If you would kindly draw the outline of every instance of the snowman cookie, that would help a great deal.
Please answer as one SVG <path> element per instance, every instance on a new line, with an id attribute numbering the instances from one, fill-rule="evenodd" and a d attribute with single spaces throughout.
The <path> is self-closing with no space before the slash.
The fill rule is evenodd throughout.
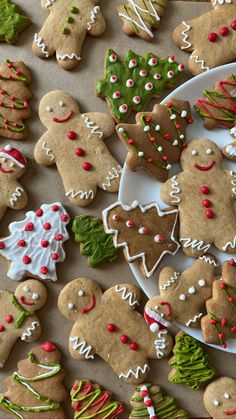
<path id="1" fill-rule="evenodd" d="M 39 116 L 43 125 L 47 127 L 47 132 L 38 140 L 34 152 L 35 158 L 38 164 L 49 166 L 56 164 L 58 170 L 62 178 L 66 196 L 74 205 L 81 206 L 88 206 L 94 200 L 98 187 L 107 192 L 117 192 L 119 188 L 120 177 L 122 169 L 118 162 L 112 156 L 102 140 L 112 135 L 115 129 L 115 125 L 112 118 L 108 115 L 104 113 L 89 113 L 81 114 L 79 110 L 79 105 L 68 93 L 61 91 L 54 91 L 45 95 L 42 99 L 39 108 Z"/>
<path id="2" fill-rule="evenodd" d="M 180 240 L 184 253 L 190 256 L 196 257 L 207 252 L 213 243 L 220 251 L 231 253 L 236 253 L 236 214 L 234 209 L 233 200 L 236 199 L 236 173 L 227 170 L 223 170 L 221 166 L 222 158 L 220 150 L 213 141 L 206 139 L 197 139 L 190 142 L 187 148 L 182 152 L 181 159 L 181 163 L 183 171 L 169 179 L 161 188 L 161 197 L 164 202 L 178 207 L 179 211 L 180 225 Z"/>
<path id="3" fill-rule="evenodd" d="M 222 419 L 228 417 L 232 418 L 236 418 L 236 382 L 233 378 L 227 377 L 220 377 L 215 380 L 209 384 L 205 390 L 203 398 L 205 407 L 208 412 L 213 419 Z"/>
<path id="4" fill-rule="evenodd" d="M 22 341 L 29 342 L 37 341 L 41 333 L 41 327 L 39 319 L 35 312 L 42 308 L 45 305 L 47 297 L 47 289 L 42 283 L 36 280 L 30 279 L 18 285 L 14 294 L 7 291 L 0 291 L 0 367 L 2 368 L 7 360 L 11 350 L 15 343 L 19 337 Z"/>
<path id="5" fill-rule="evenodd" d="M 163 357 L 168 355 L 172 348 L 172 338 L 166 329 L 164 328 L 157 333 L 153 333 L 146 324 L 144 318 L 134 309 L 140 304 L 141 296 L 139 288 L 130 284 L 120 284 L 107 290 L 103 293 L 98 283 L 93 280 L 86 278 L 78 278 L 68 283 L 60 294 L 58 303 L 60 312 L 69 320 L 75 322 L 70 335 L 69 342 L 69 350 L 72 357 L 77 360 L 85 360 L 94 359 L 95 352 L 110 365 L 118 376 L 128 382 L 136 383 L 140 383 L 144 381 L 150 368 L 148 362 L 148 358 L 154 359 Z"/>
<path id="6" fill-rule="evenodd" d="M 19 210 L 25 207 L 28 201 L 27 195 L 24 189 L 21 185 L 17 180 L 23 175 L 27 167 L 27 163 L 25 158 L 17 149 L 10 146 L 11 145 L 7 145 L 2 149 L 0 151 L 0 214 L 0 221 L 3 217 L 5 212 L 8 207 L 17 210 Z"/>

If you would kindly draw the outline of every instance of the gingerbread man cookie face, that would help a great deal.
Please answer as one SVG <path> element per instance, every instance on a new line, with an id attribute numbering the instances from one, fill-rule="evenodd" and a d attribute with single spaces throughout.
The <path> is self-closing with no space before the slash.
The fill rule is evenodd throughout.
<path id="1" fill-rule="evenodd" d="M 32 48 L 35 55 L 42 59 L 46 59 L 55 54 L 58 64 L 63 68 L 67 70 L 73 70 L 81 59 L 81 51 L 83 43 L 87 34 L 95 37 L 99 37 L 104 33 L 106 26 L 104 18 L 98 5 L 101 0 L 42 0 L 41 5 L 49 14 L 42 28 L 39 33 L 35 33 Z"/>
<path id="2" fill-rule="evenodd" d="M 234 379 L 227 377 L 218 378 L 208 385 L 204 393 L 204 397 L 203 398 L 205 407 L 208 412 L 213 419 L 222 419 L 228 417 L 232 418 L 236 418 L 236 382 Z"/>
<path id="3" fill-rule="evenodd" d="M 17 288 L 16 287 L 15 295 L 17 299 L 24 308 L 28 310 L 29 309 L 35 311 L 39 310 L 40 309 L 45 305 L 47 297 L 47 293 L 44 291 L 46 290 L 45 286 L 39 281 L 29 279 L 19 284 Z"/>
<path id="4" fill-rule="evenodd" d="M 89 205 L 95 197 L 96 193 L 98 187 L 109 192 L 118 192 L 119 184 L 122 169 L 118 162 L 114 159 L 105 145 L 102 140 L 112 134 L 115 128 L 115 124 L 110 116 L 104 113 L 94 113 L 80 114 L 77 102 L 68 94 L 62 91 L 55 91 L 49 93 L 43 97 L 39 107 L 39 117 L 48 130 L 39 140 L 35 148 L 34 156 L 38 163 L 47 166 L 56 164 L 63 181 L 66 196 L 74 205 L 83 206 Z"/>
<path id="5" fill-rule="evenodd" d="M 168 180 L 161 189 L 161 197 L 166 203 L 178 206 L 180 214 L 180 240 L 184 252 L 188 255 L 195 257 L 199 256 L 207 252 L 213 243 L 220 250 L 225 252 L 232 253 L 236 253 L 236 217 L 232 200 L 236 198 L 236 176 L 234 172 L 221 169 L 222 154 L 215 143 L 209 140 L 201 139 L 190 141 L 188 148 L 183 151 L 181 158 L 181 163 L 183 171 Z"/>

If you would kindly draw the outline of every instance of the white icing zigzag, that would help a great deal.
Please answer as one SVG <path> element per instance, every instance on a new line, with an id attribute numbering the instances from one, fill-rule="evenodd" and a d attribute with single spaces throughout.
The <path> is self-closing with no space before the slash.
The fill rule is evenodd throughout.
<path id="1" fill-rule="evenodd" d="M 35 321 L 36 322 L 32 322 L 31 326 L 27 328 L 26 332 L 22 334 L 21 339 L 23 341 L 25 340 L 33 334 L 33 333 L 39 325 L 39 323 Z"/>
<path id="2" fill-rule="evenodd" d="M 229 242 L 225 244 L 227 245 L 223 246 L 223 250 L 226 251 L 228 248 L 229 247 L 233 248 L 233 250 L 236 246 L 236 236 L 235 236 L 232 242 Z"/>
<path id="3" fill-rule="evenodd" d="M 51 149 L 47 147 L 47 145 L 45 141 L 41 140 L 38 141 L 42 144 L 42 147 L 44 151 L 45 151 L 47 156 L 51 158 L 51 162 L 52 161 L 56 158 L 55 157 L 53 154 Z"/>
<path id="4" fill-rule="evenodd" d="M 72 189 L 67 192 L 66 192 L 65 196 L 67 197 L 71 196 L 73 200 L 74 199 L 78 197 L 76 196 L 80 196 L 80 199 L 93 200 L 94 198 L 94 194 L 93 190 L 85 191 L 79 190 L 81 191 L 76 192 Z"/>
<path id="5" fill-rule="evenodd" d="M 73 348 L 75 350 L 79 350 L 80 355 L 82 355 L 87 359 L 94 359 L 94 355 L 91 354 L 92 348 L 92 347 L 87 345 L 85 341 L 81 341 L 80 343 L 80 340 L 78 336 L 74 336 L 76 337 L 70 337 L 70 342 L 72 342 L 74 343 Z"/>
<path id="6" fill-rule="evenodd" d="M 99 138 L 102 138 L 103 136 L 103 132 L 101 131 L 97 131 L 101 129 L 100 126 L 96 125 L 86 114 L 83 114 L 81 115 L 84 120 L 85 123 L 88 129 L 90 129 L 92 134 L 100 135 L 99 136 Z"/>
<path id="7" fill-rule="evenodd" d="M 210 244 L 206 244 L 202 241 L 198 241 L 195 239 L 191 240 L 191 238 L 187 238 L 188 237 L 184 238 L 180 238 L 180 242 L 186 242 L 182 245 L 186 248 L 189 247 L 191 247 L 200 251 L 204 251 L 205 254 L 209 249 L 211 246 Z"/>
<path id="8" fill-rule="evenodd" d="M 136 379 L 138 379 L 140 374 L 145 374 L 148 370 L 149 372 L 150 368 L 148 364 L 145 364 L 143 367 L 143 368 L 139 366 L 137 367 L 136 371 L 135 371 L 131 369 L 125 374 L 126 373 L 121 373 L 119 376 L 119 378 L 128 378 L 133 375 Z"/>
<path id="9" fill-rule="evenodd" d="M 177 176 L 173 176 L 171 179 L 172 189 L 174 189 L 170 192 L 170 196 L 173 198 L 171 202 L 172 204 L 176 204 L 180 202 L 180 199 L 176 194 L 180 193 L 181 191 L 178 185 Z"/>
<path id="10" fill-rule="evenodd" d="M 13 208 L 15 204 L 18 200 L 18 198 L 22 196 L 22 192 L 24 192 L 24 189 L 21 187 L 17 187 L 15 191 L 12 195 L 10 199 L 10 203 Z"/>
<path id="11" fill-rule="evenodd" d="M 188 327 L 189 327 L 191 323 L 196 323 L 203 315 L 203 313 L 199 313 L 199 314 L 194 317 L 194 318 L 189 320 L 189 321 L 184 324 Z"/>
<path id="12" fill-rule="evenodd" d="M 163 349 L 165 349 L 167 346 L 167 342 L 165 338 L 165 335 L 169 332 L 166 330 L 162 330 L 157 334 L 158 338 L 154 343 L 156 348 L 157 354 L 157 358 L 160 359 L 164 356 Z"/>
<path id="13" fill-rule="evenodd" d="M 56 2 L 56 0 L 47 0 L 47 3 L 45 5 L 46 8 L 50 7 L 52 4 Z"/>
<path id="14" fill-rule="evenodd" d="M 49 56 L 49 52 L 47 51 L 47 47 L 42 38 L 37 35 L 39 34 L 35 33 L 34 38 L 34 42 L 38 47 L 39 48 L 40 48 L 42 52 L 45 56 L 47 59 Z"/>
<path id="15" fill-rule="evenodd" d="M 58 53 L 56 53 L 56 56 L 57 60 L 60 60 L 58 61 L 62 60 L 71 59 L 69 60 L 76 59 L 78 61 L 82 60 L 80 59 L 82 58 L 78 55 L 74 53 L 69 54 L 67 53 L 66 53 L 62 55 Z"/>
<path id="16" fill-rule="evenodd" d="M 201 256 L 198 258 L 205 261 L 205 262 L 211 264 L 209 265 L 214 265 L 216 267 L 220 266 L 219 265 L 215 260 L 210 258 L 211 257 L 208 257 L 205 255 Z"/>
<path id="17" fill-rule="evenodd" d="M 174 275 L 169 279 L 168 279 L 166 283 L 160 286 L 160 290 L 165 290 L 170 287 L 171 287 L 171 285 L 175 283 L 178 278 L 180 274 L 181 273 L 175 272 L 174 271 Z"/>
<path id="18" fill-rule="evenodd" d="M 131 306 L 133 308 L 137 305 L 139 305 L 138 300 L 137 302 L 135 293 L 127 291 L 127 288 L 117 285 L 115 288 L 116 293 L 117 292 L 121 292 L 122 294 L 122 300 L 128 300 L 129 306 Z"/>
<path id="19" fill-rule="evenodd" d="M 99 6 L 95 6 L 91 12 L 91 19 L 87 24 L 87 29 L 90 31 L 92 27 L 92 26 L 95 22 L 97 15 L 100 11 L 100 7 Z"/>
<path id="20" fill-rule="evenodd" d="M 191 47 L 192 45 L 188 40 L 188 36 L 187 32 L 191 29 L 191 26 L 184 21 L 182 21 L 182 23 L 185 27 L 185 30 L 182 31 L 183 41 L 186 45 L 181 47 L 182 50 L 186 49 Z"/>
<path id="21" fill-rule="evenodd" d="M 122 172 L 122 168 L 119 164 L 116 169 L 114 166 L 108 173 L 106 180 L 102 185 L 103 190 L 107 190 L 111 185 L 112 180 L 119 178 Z"/>
<path id="22" fill-rule="evenodd" d="M 224 4 L 231 4 L 232 2 L 232 0 L 213 0 L 215 1 L 211 4 L 214 6 L 217 4 L 223 5 Z"/>
<path id="23" fill-rule="evenodd" d="M 200 68 L 207 71 L 211 69 L 210 68 L 206 66 L 205 65 L 205 61 L 199 58 L 199 56 L 195 55 L 197 56 L 192 55 L 191 54 L 190 59 L 193 59 L 195 62 L 196 63 L 200 65 L 202 67 Z"/>
<path id="24" fill-rule="evenodd" d="M 232 190 L 233 194 L 236 194 L 236 173 L 232 171 L 230 171 L 230 175 L 234 178 L 231 180 L 232 187 L 233 186 Z"/>

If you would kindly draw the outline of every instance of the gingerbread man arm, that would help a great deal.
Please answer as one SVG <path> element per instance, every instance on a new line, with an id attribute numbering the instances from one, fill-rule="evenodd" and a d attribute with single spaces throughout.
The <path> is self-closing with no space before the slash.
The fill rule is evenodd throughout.
<path id="1" fill-rule="evenodd" d="M 169 205 L 173 205 L 176 206 L 180 203 L 182 194 L 181 193 L 181 189 L 180 185 L 181 181 L 181 174 L 179 174 L 174 176 L 169 179 L 162 185 L 160 193 L 161 197 L 162 200 Z"/>
<path id="2" fill-rule="evenodd" d="M 82 329 L 79 325 L 79 324 L 78 320 L 74 325 L 71 332 L 69 340 L 69 351 L 73 359 L 82 361 L 85 360 L 94 359 L 94 352 L 92 346 L 87 342 Z"/>
<path id="3" fill-rule="evenodd" d="M 135 309 L 140 303 L 141 299 L 141 293 L 138 287 L 134 285 L 130 284 L 119 284 L 114 287 L 112 287 L 105 291 L 103 295 L 103 301 L 108 299 L 110 303 L 118 299 L 125 304 L 126 304 L 127 308 Z"/>
<path id="4" fill-rule="evenodd" d="M 9 185 L 8 188 L 9 200 L 8 207 L 9 207 L 15 210 L 19 210 L 25 207 L 28 201 L 28 197 L 26 192 L 23 188 L 20 183 L 16 182 L 13 182 L 15 183 Z"/>
<path id="5" fill-rule="evenodd" d="M 54 164 L 55 162 L 55 156 L 51 148 L 50 142 L 50 137 L 49 132 L 47 132 L 43 134 L 43 135 L 38 141 L 35 147 L 34 152 L 34 156 L 37 163 L 46 166 L 50 166 Z"/>
<path id="6" fill-rule="evenodd" d="M 92 36 L 94 37 L 98 37 L 102 35 L 105 31 L 106 27 L 106 23 L 104 18 L 100 10 L 100 6 L 96 6 L 91 10 L 90 15 L 87 24 L 87 33 Z"/>
<path id="7" fill-rule="evenodd" d="M 173 38 L 175 42 L 179 47 L 182 50 L 189 51 L 187 52 L 192 52 L 194 48 L 193 49 L 192 40 L 192 22 L 190 21 L 182 21 L 182 23 L 178 25 L 175 29 L 173 34 Z"/>
<path id="8" fill-rule="evenodd" d="M 95 112 L 89 112 L 91 113 L 86 113 L 82 115 L 82 117 L 88 129 L 90 129 L 92 134 L 96 134 L 99 139 L 104 139 L 110 137 L 113 133 L 115 129 L 115 123 L 111 116 L 105 113 Z"/>
<path id="9" fill-rule="evenodd" d="M 41 334 L 41 325 L 38 317 L 35 313 L 35 315 L 30 317 L 25 321 L 21 330 L 24 330 L 22 334 L 21 335 L 21 340 L 26 342 L 28 343 L 33 342 L 38 340 Z"/>

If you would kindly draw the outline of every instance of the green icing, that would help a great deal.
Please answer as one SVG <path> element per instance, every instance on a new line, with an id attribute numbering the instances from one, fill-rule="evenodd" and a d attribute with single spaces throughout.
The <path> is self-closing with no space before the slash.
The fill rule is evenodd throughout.
<path id="1" fill-rule="evenodd" d="M 0 39 L 5 41 L 9 43 L 12 43 L 16 41 L 18 33 L 22 31 L 26 27 L 29 25 L 30 21 L 28 17 L 21 14 L 19 7 L 12 3 L 11 0 L 1 0 L 0 3 Z"/>
<path id="2" fill-rule="evenodd" d="M 158 419 L 174 419 L 178 418 L 187 419 L 189 418 L 189 414 L 181 409 L 178 409 L 175 403 L 175 399 L 170 396 L 164 396 L 160 387 L 155 385 L 155 387 L 151 384 L 145 384 L 145 388 L 146 386 L 148 391 L 148 396 L 152 401 L 152 406 Z M 137 418 L 150 419 L 150 416 L 148 412 L 147 407 L 144 403 L 144 398 L 141 394 L 141 391 L 142 386 L 136 388 L 136 392 L 140 393 L 139 395 L 131 398 L 131 404 L 135 403 L 134 404 L 133 409 L 129 417 L 132 418 Z"/>
<path id="3" fill-rule="evenodd" d="M 67 27 L 63 27 L 62 30 L 62 34 L 67 35 L 71 34 L 70 33 L 70 29 Z"/>
<path id="4" fill-rule="evenodd" d="M 88 256 L 88 263 L 90 267 L 95 268 L 99 264 L 103 262 L 108 261 L 112 262 L 117 258 L 118 254 L 117 250 L 114 246 L 112 236 L 105 233 L 103 224 L 102 220 L 93 218 L 87 215 L 82 215 L 77 217 L 76 217 L 73 223 L 72 230 L 75 234 L 75 240 L 81 243 L 80 250 L 82 255 Z"/>
<path id="5" fill-rule="evenodd" d="M 20 328 L 23 324 L 28 316 L 29 317 L 30 317 L 34 315 L 34 312 L 28 311 L 25 309 L 24 309 L 15 296 L 16 295 L 11 295 L 12 303 L 20 312 L 20 314 L 14 323 L 14 324 L 16 328 Z"/>
<path id="6" fill-rule="evenodd" d="M 79 9 L 77 7 L 73 6 L 68 10 L 73 14 L 78 14 L 79 13 Z"/>
<path id="7" fill-rule="evenodd" d="M 140 112 L 145 110 L 148 103 L 153 96 L 161 96 L 167 87 L 174 87 L 181 71 L 177 62 L 169 62 L 169 57 L 160 58 L 150 52 L 145 56 L 141 56 L 130 50 L 127 51 L 124 60 L 121 60 L 113 50 L 109 49 L 106 54 L 105 61 L 105 77 L 96 83 L 97 94 L 101 97 L 107 99 L 110 108 L 113 115 L 116 120 L 121 121 L 126 120 L 132 108 L 136 112 Z M 138 64 L 134 67 L 130 68 L 129 63 L 134 59 Z M 133 87 L 127 87 L 126 82 L 131 79 L 134 83 Z M 126 113 L 121 112 L 121 105 L 127 105 Z M 153 84 L 151 90 L 146 90 L 145 86 L 149 83 Z M 157 60 L 155 65 L 149 65 L 152 58 Z M 143 78 L 140 74 L 140 70 L 145 70 L 146 74 Z M 172 78 L 168 77 L 168 71 L 172 71 L 174 74 Z M 114 99 L 113 96 L 118 91 L 120 95 L 119 98 Z M 111 82 L 111 75 L 117 78 L 116 82 Z M 134 103 L 135 97 L 141 98 L 139 103 Z M 160 75 L 160 78 L 154 78 Z M 113 58 L 114 62 L 110 62 Z"/>
<path id="8" fill-rule="evenodd" d="M 197 390 L 201 384 L 211 379 L 215 374 L 214 370 L 209 366 L 208 362 L 207 355 L 204 351 L 201 345 L 197 340 L 190 336 L 184 333 L 180 333 L 176 338 L 176 342 L 173 350 L 174 356 L 170 359 L 169 364 L 175 369 L 175 373 L 170 377 L 170 381 L 177 384 L 184 384 L 188 386 L 193 390 Z"/>

